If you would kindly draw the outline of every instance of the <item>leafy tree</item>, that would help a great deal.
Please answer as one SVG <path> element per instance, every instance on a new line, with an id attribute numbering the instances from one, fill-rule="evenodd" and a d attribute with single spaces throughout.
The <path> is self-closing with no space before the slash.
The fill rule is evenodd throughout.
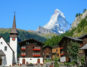
<path id="1" fill-rule="evenodd" d="M 54 67 L 59 67 L 58 60 L 60 59 L 56 57 L 55 56 Z"/>
<path id="2" fill-rule="evenodd" d="M 85 56 L 83 56 L 80 58 L 81 64 L 83 67 L 85 64 Z"/>
<path id="3" fill-rule="evenodd" d="M 82 15 L 81 13 L 77 13 L 76 16 L 76 17 Z"/>
<path id="4" fill-rule="evenodd" d="M 67 51 L 69 56 L 76 65 L 77 65 L 78 52 L 79 48 L 79 44 L 75 42 L 70 41 L 72 42 L 68 43 Z"/>
<path id="5" fill-rule="evenodd" d="M 58 43 L 62 38 L 62 36 L 53 36 L 53 37 L 45 41 L 45 45 L 48 45 L 52 47 L 53 46 L 58 45 Z"/>

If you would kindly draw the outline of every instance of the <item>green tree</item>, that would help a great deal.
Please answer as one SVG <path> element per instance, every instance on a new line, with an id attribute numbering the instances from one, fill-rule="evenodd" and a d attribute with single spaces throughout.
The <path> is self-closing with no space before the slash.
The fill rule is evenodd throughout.
<path id="1" fill-rule="evenodd" d="M 81 15 L 81 13 L 77 13 L 76 16 L 76 17 Z"/>
<path id="2" fill-rule="evenodd" d="M 55 57 L 54 63 L 54 67 L 59 67 L 59 66 L 58 62 L 59 58 Z"/>
<path id="3" fill-rule="evenodd" d="M 45 41 L 45 45 L 48 45 L 52 47 L 53 46 L 58 45 L 59 42 L 62 38 L 62 36 L 53 36 L 53 37 Z"/>
<path id="4" fill-rule="evenodd" d="M 79 45 L 78 43 L 70 41 L 72 42 L 68 43 L 67 51 L 69 56 L 72 60 L 72 62 L 73 62 L 77 65 L 78 65 L 77 62 L 78 55 Z"/>

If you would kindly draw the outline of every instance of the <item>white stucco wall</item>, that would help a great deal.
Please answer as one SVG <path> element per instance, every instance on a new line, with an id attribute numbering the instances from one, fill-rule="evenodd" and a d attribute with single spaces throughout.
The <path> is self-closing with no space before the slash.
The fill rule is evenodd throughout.
<path id="1" fill-rule="evenodd" d="M 13 59 L 15 59 L 15 63 L 17 63 L 17 39 L 16 37 L 14 41 L 13 42 L 12 37 L 10 37 L 10 45 L 13 50 L 15 54 L 15 58 Z"/>
<path id="2" fill-rule="evenodd" d="M 38 59 L 40 59 L 40 64 L 43 64 L 43 58 L 41 57 L 39 58 L 19 58 L 19 64 L 22 64 L 22 60 L 25 59 L 25 64 L 28 63 L 28 64 L 32 63 L 33 64 L 37 64 L 38 63 Z"/>
<path id="3" fill-rule="evenodd" d="M 12 64 L 13 56 L 13 52 L 12 51 L 9 47 L 7 43 L 6 43 L 2 37 L 0 39 L 0 50 L 2 50 L 4 52 L 5 56 L 1 58 L 4 59 L 1 61 L 3 61 L 2 65 L 7 66 L 13 65 Z M 5 45 L 7 48 L 6 52 L 5 50 Z M 1 43 L 2 41 L 2 45 Z"/>

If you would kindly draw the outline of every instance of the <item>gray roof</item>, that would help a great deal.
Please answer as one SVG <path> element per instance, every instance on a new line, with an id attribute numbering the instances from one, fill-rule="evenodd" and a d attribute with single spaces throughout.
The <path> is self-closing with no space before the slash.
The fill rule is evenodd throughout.
<path id="1" fill-rule="evenodd" d="M 67 36 L 64 37 L 77 41 L 82 41 L 82 39 L 75 38 Z"/>
<path id="2" fill-rule="evenodd" d="M 0 51 L 0 56 L 5 56 L 4 52 L 1 50 Z"/>
<path id="3" fill-rule="evenodd" d="M 84 46 L 79 49 L 87 49 L 87 44 L 84 45 Z"/>
<path id="4" fill-rule="evenodd" d="M 81 39 L 85 37 L 87 37 L 87 34 L 85 34 L 83 35 L 77 38 Z"/>

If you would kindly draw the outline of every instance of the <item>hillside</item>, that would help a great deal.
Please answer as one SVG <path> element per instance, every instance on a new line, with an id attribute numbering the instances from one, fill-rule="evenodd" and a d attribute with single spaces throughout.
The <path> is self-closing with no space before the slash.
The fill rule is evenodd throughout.
<path id="1" fill-rule="evenodd" d="M 74 21 L 71 26 L 71 29 L 76 28 L 83 18 L 84 19 L 87 15 L 87 10 L 85 9 L 84 8 L 83 13 L 78 13 L 77 12 L 76 17 Z"/>
<path id="2" fill-rule="evenodd" d="M 30 32 L 23 30 L 19 29 L 17 30 L 19 35 L 18 36 L 18 41 L 22 41 L 28 39 L 33 38 L 42 42 L 43 42 L 47 39 L 34 33 L 30 33 Z M 1 28 L 0 31 L 0 36 L 3 36 L 6 41 L 9 42 L 9 34 L 11 29 L 7 29 Z"/>
<path id="3" fill-rule="evenodd" d="M 87 34 L 87 10 L 83 11 L 83 13 L 81 13 L 75 18 L 79 20 L 76 22 L 76 19 L 74 23 L 73 21 L 72 27 L 73 27 L 71 31 L 74 29 L 72 36 L 74 37 L 78 37 L 82 35 Z M 76 26 L 76 27 L 75 28 L 75 26 Z"/>
<path id="4" fill-rule="evenodd" d="M 78 37 L 82 35 L 87 34 L 87 15 L 85 18 L 81 20 L 74 32 L 73 37 Z"/>

